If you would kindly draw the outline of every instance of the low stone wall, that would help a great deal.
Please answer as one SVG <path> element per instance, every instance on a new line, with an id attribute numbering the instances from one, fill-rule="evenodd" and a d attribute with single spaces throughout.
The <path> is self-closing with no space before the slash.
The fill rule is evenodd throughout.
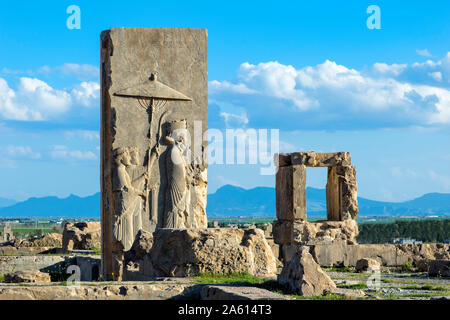
<path id="1" fill-rule="evenodd" d="M 99 256 L 89 256 L 85 255 L 79 256 L 55 256 L 37 255 L 31 256 L 0 256 L 0 274 L 5 274 L 20 271 L 41 271 L 55 275 L 57 274 L 62 276 L 66 274 L 66 268 L 70 265 L 76 265 L 80 267 L 80 281 L 96 281 L 100 279 L 101 264 L 101 260 Z"/>
<path id="2" fill-rule="evenodd" d="M 269 291 L 265 289 L 253 287 L 248 287 L 225 285 L 205 285 L 200 292 L 200 299 L 203 300 L 288 300 L 287 297 L 280 294 Z"/>
<path id="3" fill-rule="evenodd" d="M 224 300 L 284 300 L 288 298 L 279 294 L 271 292 L 267 290 L 253 287 L 193 284 L 187 283 L 185 284 L 173 283 L 163 281 L 155 282 L 151 283 L 129 283 L 125 282 L 105 285 L 97 284 L 78 286 L 80 287 L 66 286 L 38 285 L 16 286 L 4 284 L 0 286 L 0 300 L 112 300 L 165 300 L 169 299 L 178 300 Z"/>
<path id="4" fill-rule="evenodd" d="M 0 274 L 4 274 L 18 271 L 33 270 L 39 270 L 44 269 L 53 265 L 58 264 L 63 262 L 68 258 L 63 256 L 0 256 Z"/>
<path id="5" fill-rule="evenodd" d="M 76 265 L 80 267 L 80 281 L 96 281 L 100 279 L 101 263 L 101 258 L 98 256 L 76 256 L 74 260 Z"/>
<path id="6" fill-rule="evenodd" d="M 101 300 L 162 300 L 182 298 L 186 296 L 189 297 L 195 297 L 199 296 L 201 288 L 190 284 L 172 284 L 168 283 L 158 284 L 128 284 L 124 283 L 115 285 L 83 285 L 78 287 L 68 286 L 46 286 L 42 285 L 36 286 L 16 286 L 0 285 L 0 300 Z"/>
<path id="7" fill-rule="evenodd" d="M 5 245 L 7 246 L 0 246 L 0 256 L 5 255 L 13 255 L 34 254 L 38 254 L 47 253 L 51 252 L 56 251 L 57 248 L 51 247 L 17 247 L 9 245 Z"/>
<path id="8" fill-rule="evenodd" d="M 369 244 L 349 245 L 342 243 L 334 243 L 336 244 L 318 245 L 310 246 L 310 251 L 316 261 L 323 267 L 336 267 L 345 266 L 354 267 L 359 259 L 366 258 L 371 258 L 379 260 L 383 266 L 390 267 L 398 267 L 406 264 L 410 264 L 416 266 L 425 259 L 432 260 L 439 259 L 450 260 L 450 244 L 410 244 L 406 245 L 384 244 Z M 284 255 L 289 260 L 298 249 L 294 246 L 283 246 Z"/>

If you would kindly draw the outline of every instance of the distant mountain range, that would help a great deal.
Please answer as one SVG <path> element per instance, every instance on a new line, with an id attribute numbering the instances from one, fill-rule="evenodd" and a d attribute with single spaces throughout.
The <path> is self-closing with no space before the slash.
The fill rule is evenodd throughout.
<path id="1" fill-rule="evenodd" d="M 208 194 L 207 211 L 208 217 L 218 217 L 225 216 L 229 217 L 250 216 L 275 216 L 276 212 L 275 195 L 275 188 L 259 187 L 247 190 L 236 186 L 225 185 L 212 194 Z M 100 217 L 100 192 L 88 197 L 80 197 L 73 195 L 62 199 L 55 197 L 31 198 L 23 202 L 14 203 L 12 200 L 0 199 L 0 217 Z M 395 203 L 375 201 L 359 197 L 358 200 L 361 216 L 424 216 L 435 215 L 439 216 L 450 215 L 450 194 L 430 193 L 409 201 Z M 318 189 L 307 187 L 307 212 L 309 216 L 326 216 L 326 202 L 325 189 Z"/>
<path id="2" fill-rule="evenodd" d="M 80 217 L 100 217 L 100 192 L 87 197 L 80 197 L 73 195 L 63 199 L 53 196 L 37 198 L 33 197 L 25 201 L 16 203 L 12 205 L 0 208 L 0 217 Z"/>
<path id="3" fill-rule="evenodd" d="M 207 212 L 209 217 L 232 216 L 274 216 L 276 211 L 275 204 L 275 189 L 267 187 L 259 187 L 248 190 L 230 185 L 226 185 L 217 190 L 214 194 L 208 195 L 208 201 Z M 409 201 L 396 203 L 376 201 L 358 197 L 359 213 L 362 216 L 403 216 L 450 215 L 450 194 L 434 193 L 430 193 Z M 326 216 L 326 190 L 307 187 L 307 214 L 310 216 Z"/>

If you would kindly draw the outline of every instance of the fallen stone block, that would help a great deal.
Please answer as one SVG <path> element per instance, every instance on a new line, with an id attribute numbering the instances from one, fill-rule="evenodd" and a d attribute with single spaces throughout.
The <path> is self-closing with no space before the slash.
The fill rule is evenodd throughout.
<path id="1" fill-rule="evenodd" d="M 141 261 L 135 260 L 135 262 L 141 263 L 139 270 L 144 276 L 153 277 L 181 277 L 194 276 L 200 273 L 215 273 L 219 274 L 240 273 L 247 273 L 260 276 L 273 276 L 276 272 L 276 259 L 261 229 L 233 229 L 229 228 L 217 229 L 204 229 L 158 229 L 153 236 L 153 244 L 150 251 L 145 255 Z"/>
<path id="2" fill-rule="evenodd" d="M 289 300 L 284 296 L 261 288 L 253 287 L 231 286 L 229 285 L 207 285 L 203 287 L 200 293 L 200 299 L 203 300 Z"/>
<path id="3" fill-rule="evenodd" d="M 428 274 L 432 276 L 435 276 L 450 277 L 450 260 L 429 260 L 428 263 Z"/>
<path id="4" fill-rule="evenodd" d="M 287 287 L 293 291 L 304 296 L 319 296 L 326 292 L 330 292 L 336 289 L 336 285 L 331 279 L 320 267 L 314 260 L 312 256 L 309 252 L 309 247 L 304 247 L 296 253 L 294 257 L 289 262 L 285 264 L 281 273 L 278 277 L 278 283 Z"/>
<path id="5" fill-rule="evenodd" d="M 358 260 L 355 267 L 357 272 L 372 272 L 379 271 L 381 266 L 379 261 L 378 261 L 375 259 L 368 258 L 364 258 Z"/>
<path id="6" fill-rule="evenodd" d="M 101 228 L 99 222 L 78 222 L 76 223 L 67 223 L 64 227 L 62 244 L 64 251 L 79 250 L 89 250 L 93 248 L 101 248 Z"/>
<path id="7" fill-rule="evenodd" d="M 32 283 L 51 282 L 51 279 L 49 274 L 34 270 L 32 271 L 19 271 L 12 273 L 8 273 L 4 275 L 4 282 L 7 283 Z"/>

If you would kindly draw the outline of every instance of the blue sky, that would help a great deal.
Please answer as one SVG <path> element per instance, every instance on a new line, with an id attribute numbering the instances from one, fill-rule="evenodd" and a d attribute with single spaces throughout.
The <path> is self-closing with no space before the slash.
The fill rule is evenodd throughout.
<path id="1" fill-rule="evenodd" d="M 350 151 L 358 171 L 359 195 L 377 200 L 402 201 L 430 192 L 450 192 L 450 3 L 446 1 L 356 1 L 132 1 L 46 1 L 19 3 L 2 1 L 0 6 L 0 176 L 3 182 L 0 187 L 0 197 L 22 200 L 32 196 L 56 195 L 63 197 L 71 193 L 84 196 L 99 191 L 99 101 L 98 97 L 99 33 L 113 26 L 144 27 L 181 27 L 208 28 L 210 128 L 280 128 L 281 151 Z M 209 193 L 228 183 L 245 187 L 274 186 L 275 176 L 261 176 L 257 165 L 211 165 L 209 173 Z M 81 30 L 70 30 L 66 27 L 67 7 L 74 4 L 81 8 Z M 381 9 L 381 29 L 368 30 L 366 8 L 374 3 Z M 308 184 L 315 187 L 324 187 L 326 175 L 323 169 L 310 169 L 308 173 Z"/>

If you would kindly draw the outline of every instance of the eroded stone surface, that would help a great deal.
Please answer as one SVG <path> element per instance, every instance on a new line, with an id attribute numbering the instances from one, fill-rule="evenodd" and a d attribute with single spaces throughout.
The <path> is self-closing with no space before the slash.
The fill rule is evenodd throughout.
<path id="1" fill-rule="evenodd" d="M 349 152 L 326 153 L 304 152 L 274 155 L 278 166 L 276 178 L 276 198 L 277 220 L 273 224 L 273 232 L 274 242 L 282 246 L 301 245 L 310 245 L 324 243 L 344 242 L 348 244 L 355 244 L 358 230 L 355 220 L 359 211 L 357 197 L 356 169 L 351 164 L 351 158 Z M 327 221 L 307 222 L 306 183 L 306 169 L 308 167 L 328 167 L 328 173 L 326 191 L 327 213 Z M 286 251 L 286 247 L 280 252 Z"/>
<path id="2" fill-rule="evenodd" d="M 315 259 L 321 266 L 328 267 L 350 266 L 354 267 L 359 259 L 368 258 L 376 259 L 380 261 L 382 266 L 391 267 L 396 267 L 408 264 L 419 267 L 422 260 L 445 259 L 449 260 L 450 254 L 450 244 L 410 244 L 406 245 L 384 244 L 370 244 L 348 245 L 344 243 L 333 243 L 331 244 L 319 244 L 311 246 L 311 252 Z"/>
<path id="3" fill-rule="evenodd" d="M 18 271 L 35 270 L 39 270 L 47 268 L 53 265 L 56 265 L 65 261 L 66 257 L 62 256 L 42 255 L 37 255 L 33 256 L 28 255 L 24 256 L 0 256 L 0 274 L 12 273 Z"/>
<path id="4" fill-rule="evenodd" d="M 202 288 L 200 295 L 200 299 L 203 300 L 288 300 L 288 298 L 284 296 L 264 289 L 253 287 L 234 286 L 226 285 L 207 285 Z"/>
<path id="5" fill-rule="evenodd" d="M 281 273 L 278 277 L 278 282 L 282 285 L 289 287 L 293 291 L 304 296 L 320 296 L 325 292 L 329 292 L 336 288 L 335 284 L 331 279 L 320 267 L 314 260 L 307 247 L 304 247 L 299 250 L 289 262 L 285 264 Z"/>
<path id="6" fill-rule="evenodd" d="M 294 166 L 279 167 L 276 176 L 276 201 L 277 217 L 279 220 L 292 221 L 306 221 L 306 167 L 303 165 L 292 165 Z"/>
<path id="7" fill-rule="evenodd" d="M 276 260 L 269 245 L 264 237 L 263 231 L 258 229 L 232 229 L 228 228 L 216 229 L 159 229 L 154 234 L 152 250 L 144 257 L 139 270 L 143 275 L 151 277 L 182 277 L 198 275 L 200 273 L 215 273 L 224 274 L 237 272 L 242 273 L 247 272 L 254 275 L 263 276 L 270 276 L 276 273 Z"/>
<path id="8" fill-rule="evenodd" d="M 207 94 L 207 31 L 203 29 L 125 28 L 113 28 L 101 34 L 102 92 L 102 117 L 101 158 L 103 251 L 104 273 L 107 279 L 115 275 L 115 279 L 119 280 L 124 268 L 124 252 L 130 249 L 139 230 L 152 232 L 159 228 L 207 228 L 206 210 L 207 165 L 203 161 L 207 142 L 202 139 L 203 132 L 207 130 L 208 107 Z"/>
<path id="9" fill-rule="evenodd" d="M 279 244 L 285 244 L 290 243 L 300 245 L 329 244 L 337 242 L 344 242 L 348 244 L 355 244 L 358 233 L 358 227 L 356 221 L 352 220 L 338 221 L 327 221 L 305 222 L 293 222 L 276 220 L 273 224 L 273 231 L 275 242 Z"/>
<path id="10" fill-rule="evenodd" d="M 42 236 L 42 237 L 35 239 L 16 239 L 7 243 L 7 245 L 9 245 L 18 248 L 49 247 L 61 247 L 62 245 L 62 235 L 58 233 L 47 233 Z"/>
<path id="11" fill-rule="evenodd" d="M 351 166 L 351 158 L 350 153 L 346 152 L 324 153 L 317 153 L 312 151 L 310 152 L 304 152 L 284 153 L 276 155 L 275 161 L 279 160 L 278 161 L 280 167 L 284 166 L 297 165 L 303 165 L 311 167 L 318 167 L 341 166 Z"/>
<path id="12" fill-rule="evenodd" d="M 11 228 L 9 223 L 5 223 L 4 228 L 3 226 L 2 238 L 2 242 L 9 242 L 13 240 L 14 240 L 14 235 Z"/>
<path id="13" fill-rule="evenodd" d="M 380 266 L 381 266 L 379 261 L 375 259 L 369 258 L 362 258 L 364 259 L 359 259 L 356 263 L 355 269 L 359 272 L 374 272 L 378 270 L 380 270 Z"/>
<path id="14" fill-rule="evenodd" d="M 67 223 L 64 227 L 62 239 L 63 250 L 67 251 L 76 250 L 90 250 L 93 248 L 101 248 L 101 228 L 99 222 L 78 222 L 76 223 Z"/>
<path id="15" fill-rule="evenodd" d="M 201 288 L 188 284 L 153 284 L 151 285 L 131 284 L 123 283 L 125 284 L 107 285 L 85 285 L 77 287 L 69 286 L 24 286 L 20 287 L 14 286 L 0 286 L 0 300 L 159 300 L 176 299 L 185 295 L 189 295 L 198 296 Z"/>
<path id="16" fill-rule="evenodd" d="M 8 273 L 4 275 L 4 282 L 7 283 L 32 283 L 51 282 L 50 276 L 48 273 L 44 273 L 36 270 L 25 270 L 23 271 L 17 271 L 13 273 Z"/>
<path id="17" fill-rule="evenodd" d="M 428 271 L 429 275 L 433 276 L 446 277 L 450 277 L 450 260 L 429 260 L 428 263 Z"/>

